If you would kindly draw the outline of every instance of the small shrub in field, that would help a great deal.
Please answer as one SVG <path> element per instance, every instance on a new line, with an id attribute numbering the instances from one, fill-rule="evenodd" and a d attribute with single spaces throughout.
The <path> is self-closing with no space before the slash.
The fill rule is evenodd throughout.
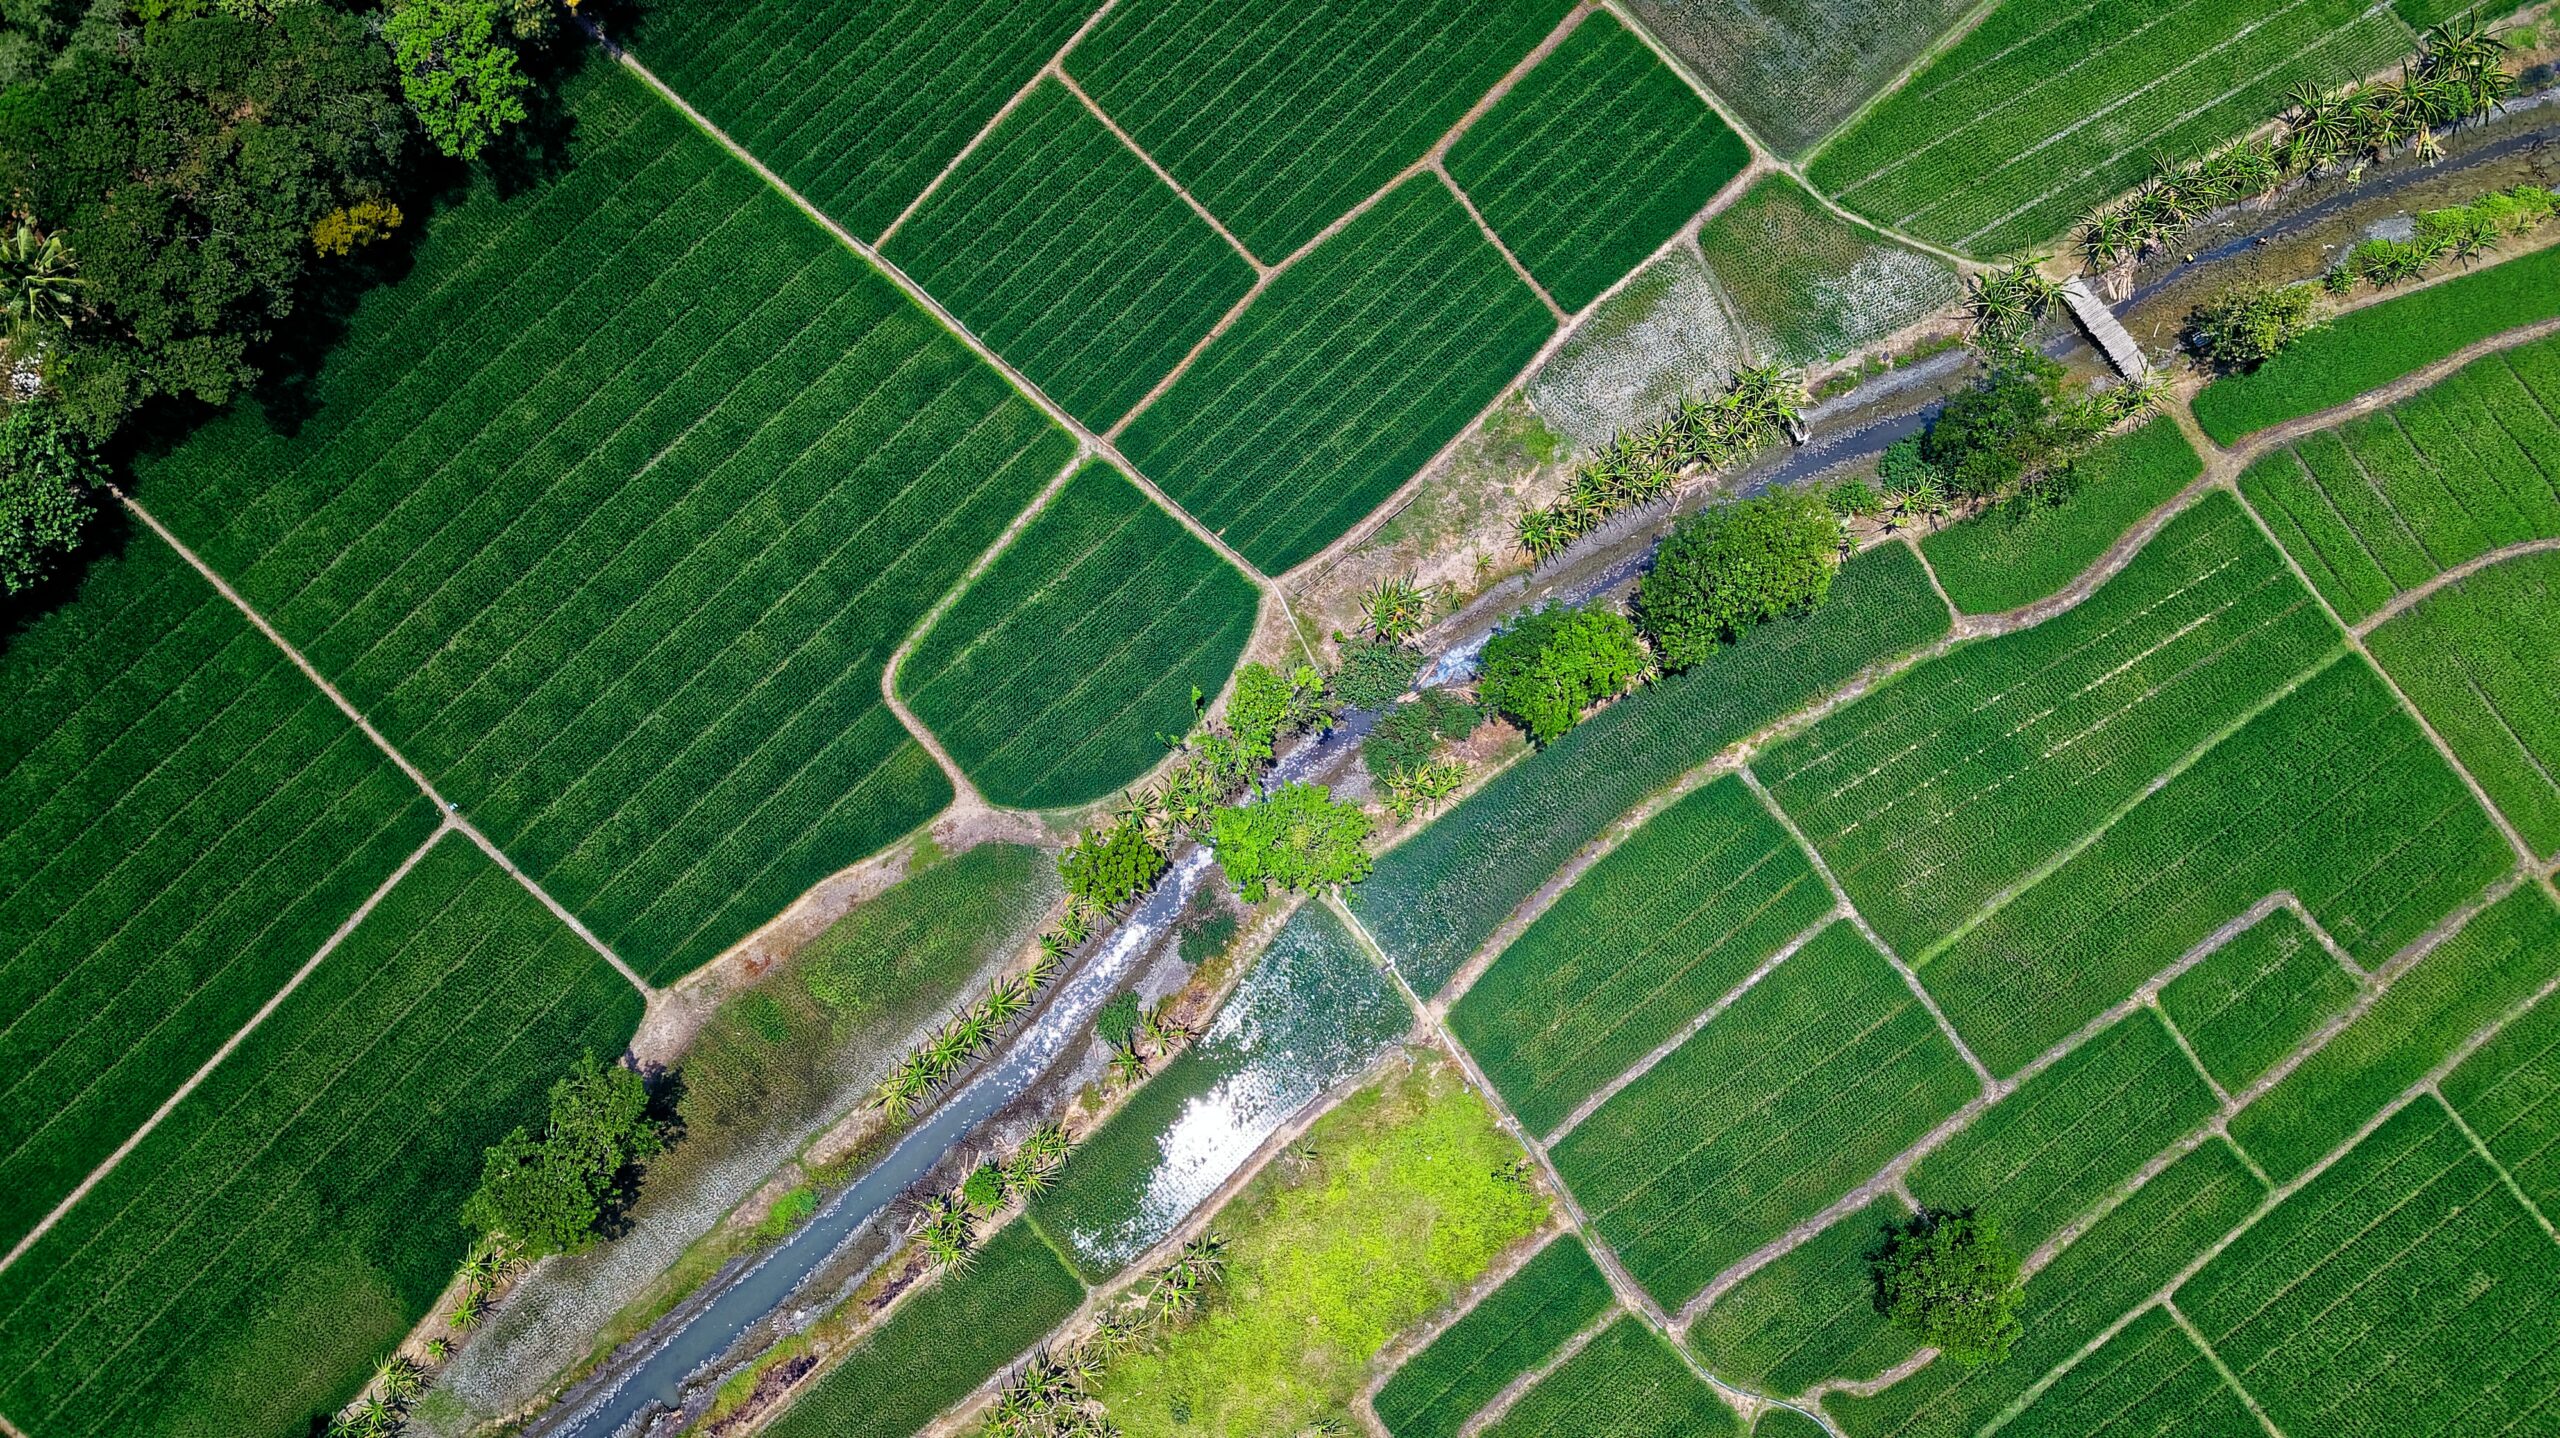
<path id="1" fill-rule="evenodd" d="M 2022 1330 L 2018 1310 L 2022 1296 L 2017 1256 L 2010 1252 L 1997 1224 L 1971 1210 L 1925 1209 L 1905 1223 L 1888 1229 L 1883 1247 L 1870 1257 L 1876 1309 L 1962 1365 L 1975 1366 L 2004 1359 Z"/>
<path id="2" fill-rule="evenodd" d="M 1872 488 L 1862 480 L 1850 480 L 1831 486 L 1823 491 L 1823 497 L 1835 513 L 1845 519 L 1874 514 L 1881 510 L 1882 502 Z"/>
<path id="3" fill-rule="evenodd" d="M 1294 891 L 1357 881 L 1367 875 L 1372 861 L 1364 846 L 1371 830 L 1370 816 L 1358 806 L 1333 800 L 1323 787 L 1298 782 L 1285 786 L 1263 803 L 1220 810 L 1213 823 L 1210 838 L 1218 863 L 1248 903 L 1262 903 L 1273 885 Z"/>
<path id="4" fill-rule="evenodd" d="M 1123 821 L 1105 832 L 1083 834 L 1059 856 L 1059 872 L 1070 895 L 1103 909 L 1114 908 L 1145 891 L 1166 868 L 1168 859 L 1139 823 Z"/>
<path id="5" fill-rule="evenodd" d="M 1139 1026 L 1142 1014 L 1142 1003 L 1133 990 L 1121 990 L 1106 1001 L 1097 1015 L 1096 1032 L 1107 1045 L 1116 1046 L 1124 1044 Z"/>
<path id="6" fill-rule="evenodd" d="M 817 1194 L 814 1188 L 804 1184 L 788 1191 L 775 1203 L 755 1229 L 755 1234 L 759 1239 L 768 1240 L 778 1238 L 790 1232 L 814 1213 L 817 1207 Z"/>
<path id="7" fill-rule="evenodd" d="M 1391 703 L 1412 687 L 1424 657 L 1416 648 L 1401 643 L 1346 640 L 1342 646 L 1342 662 L 1330 679 L 1333 696 L 1352 709 L 1372 710 Z"/>
<path id="8" fill-rule="evenodd" d="M 2208 366 L 2227 373 L 2254 369 L 2324 322 L 2316 314 L 2317 296 L 2311 285 L 2298 284 L 2279 287 L 2245 287 L 2231 291 L 2191 313 L 2186 336 L 2189 346 Z"/>
<path id="9" fill-rule="evenodd" d="M 1949 488 L 1968 495 L 1991 496 L 2010 488 L 2051 449 L 2051 414 L 2061 391 L 2061 368 L 2037 354 L 2008 356 L 1984 383 L 1950 398 L 1918 447 L 1918 456 L 1941 471 Z"/>
<path id="10" fill-rule="evenodd" d="M 588 1249 L 635 1195 L 634 1165 L 662 1151 L 665 1138 L 649 1113 L 649 1096 L 638 1073 L 618 1065 L 601 1065 L 588 1053 L 570 1075 L 552 1086 L 547 1124 L 539 1138 L 520 1126 L 487 1151 L 480 1188 L 464 1203 L 463 1222 L 480 1232 L 503 1237 L 529 1258 Z"/>
<path id="11" fill-rule="evenodd" d="M 980 1214 L 991 1213 L 1003 1204 L 1006 1191 L 1003 1175 L 993 1163 L 980 1163 L 964 1180 L 960 1190 L 961 1199 L 971 1209 Z"/>
<path id="12" fill-rule="evenodd" d="M 1944 487 L 1944 473 L 1922 455 L 1922 436 L 1912 435 L 1893 442 L 1885 450 L 1879 460 L 1878 477 L 1888 494 L 1905 493 L 1932 486 Z"/>
<path id="13" fill-rule="evenodd" d="M 1183 921 L 1179 933 L 1179 956 L 1186 966 L 1196 967 L 1204 961 L 1224 952 L 1233 941 L 1240 925 L 1236 914 L 1222 903 Z"/>
<path id="14" fill-rule="evenodd" d="M 1254 759 L 1269 759 L 1279 735 L 1329 723 L 1332 715 L 1325 701 L 1323 679 L 1311 666 L 1301 665 L 1287 677 L 1261 663 L 1249 663 L 1239 668 L 1225 715 L 1243 754 Z"/>
<path id="15" fill-rule="evenodd" d="M 1521 721 L 1539 743 L 1548 743 L 1570 730 L 1591 704 L 1624 691 L 1645 669 L 1646 657 L 1632 621 L 1612 607 L 1596 606 L 1581 608 L 1549 608 L 1522 617 L 1486 644 L 1479 693 L 1488 705 Z"/>
<path id="16" fill-rule="evenodd" d="M 1676 671 L 1695 665 L 1757 623 L 1816 607 L 1827 599 L 1840 548 L 1840 522 L 1828 501 L 1812 492 L 1780 488 L 1753 500 L 1707 509 L 1683 521 L 1663 543 L 1654 567 L 1640 583 L 1636 608 L 1664 668 Z"/>

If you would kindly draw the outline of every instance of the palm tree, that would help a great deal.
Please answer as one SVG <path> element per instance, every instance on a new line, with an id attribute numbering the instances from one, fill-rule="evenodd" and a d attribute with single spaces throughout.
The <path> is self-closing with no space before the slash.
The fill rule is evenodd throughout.
<path id="1" fill-rule="evenodd" d="M 1125 1038 L 1112 1046 L 1108 1069 L 1111 1079 L 1123 1086 L 1133 1085 L 1144 1078 L 1146 1071 L 1145 1061 L 1131 1040 Z"/>
<path id="2" fill-rule="evenodd" d="M 76 258 L 59 235 L 42 235 L 30 220 L 21 215 L 13 231 L 0 234 L 0 319 L 13 329 L 33 330 L 58 324 L 68 330 L 84 281 L 76 275 Z"/>
<path id="3" fill-rule="evenodd" d="M 416 1363 L 404 1356 L 395 1355 L 376 1372 L 375 1385 L 391 1403 L 404 1405 L 415 1400 L 425 1389 L 425 1375 Z"/>
<path id="4" fill-rule="evenodd" d="M 1403 643 L 1418 634 L 1428 624 L 1434 590 L 1417 584 L 1411 576 L 1380 580 L 1365 591 L 1361 597 L 1364 624 L 1377 639 L 1389 643 Z"/>
<path id="5" fill-rule="evenodd" d="M 990 984 L 977 1012 L 991 1028 L 1001 1028 L 1021 1016 L 1032 1003 L 1031 990 L 1019 978 L 1003 977 Z"/>
<path id="6" fill-rule="evenodd" d="M 1516 521 L 1515 534 L 1520 546 L 1528 552 L 1534 562 L 1543 563 L 1564 549 L 1574 536 L 1558 512 L 1552 508 L 1539 507 L 1524 511 Z"/>
<path id="7" fill-rule="evenodd" d="M 2323 89 L 2306 81 L 2298 84 L 2288 97 L 2291 109 L 2287 117 L 2290 167 L 2312 173 L 2341 155 L 2354 133 L 2349 122 L 2347 93 L 2334 89 Z"/>

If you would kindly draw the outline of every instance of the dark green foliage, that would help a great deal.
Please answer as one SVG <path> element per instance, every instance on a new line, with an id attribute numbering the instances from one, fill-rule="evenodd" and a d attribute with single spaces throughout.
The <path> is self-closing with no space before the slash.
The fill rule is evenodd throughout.
<path id="1" fill-rule="evenodd" d="M 84 436 L 47 403 L 19 403 L 0 415 L 0 592 L 13 594 L 35 587 L 76 547 L 93 513 L 92 489 L 104 476 Z"/>
<path id="2" fill-rule="evenodd" d="M 1977 1366 L 2006 1359 L 2021 1330 L 2019 1263 L 1996 1222 L 1967 1210 L 1925 1209 L 1891 1230 L 1871 1259 L 1875 1306 L 1897 1325 L 1962 1366 Z"/>
<path id="3" fill-rule="evenodd" d="M 503 18 L 496 0 L 393 0 L 381 26 L 383 38 L 391 47 L 405 97 L 432 142 L 447 155 L 465 159 L 477 158 L 504 127 L 527 118 L 523 95 L 529 83 L 509 42 L 498 33 Z"/>
<path id="4" fill-rule="evenodd" d="M 1096 429 L 1107 428 L 1145 395 L 1255 282 L 1254 269 L 1108 128 L 1056 81 L 1044 81 L 942 183 L 886 244 L 883 252 L 1066 409 Z"/>
<path id="5" fill-rule="evenodd" d="M 1889 444 L 1878 460 L 1878 477 L 1888 493 L 1908 492 L 1934 487 L 1943 488 L 1946 482 L 1945 472 L 1923 456 L 1924 435 L 1910 435 Z"/>
<path id="6" fill-rule="evenodd" d="M 1006 1194 L 1004 1176 L 992 1163 L 982 1163 L 968 1173 L 961 1186 L 959 1196 L 969 1209 L 980 1215 L 991 1214 L 1004 1203 Z"/>
<path id="7" fill-rule="evenodd" d="M 1665 1338 L 1640 1319 L 1629 1315 L 1613 1323 L 1570 1359 L 1539 1382 L 1497 1422 L 1481 1431 L 1489 1438 L 1727 1438 L 1742 1431 L 1738 1418 L 1713 1390 L 1689 1371 Z"/>
<path id="8" fill-rule="evenodd" d="M 1949 597 L 1961 611 L 1974 614 L 2005 612 L 2053 595 L 2083 573 L 2130 527 L 2184 490 L 2202 473 L 2203 461 L 2174 421 L 2162 416 L 2071 461 L 2068 486 L 2048 486 L 2004 500 L 1973 520 L 1936 530 L 1923 538 L 1920 546 Z"/>
<path id="9" fill-rule="evenodd" d="M 1317 553 L 1406 482 L 1508 384 L 1552 332 L 1553 320 L 1435 175 L 1424 173 L 1400 186 L 1286 271 L 1120 436 L 1122 453 L 1264 574 L 1279 574 Z M 1422 16 L 1442 8 L 1437 1 L 1386 10 L 1328 2 L 1321 11 Z M 1236 173 L 1260 193 L 1277 192 L 1270 169 L 1260 164 Z M 1458 27 L 1470 36 L 1500 27 L 1489 16 Z M 1185 4 L 1172 9 L 1241 13 L 1222 6 Z M 1145 12 L 1116 10 L 1103 28 Z"/>
<path id="10" fill-rule="evenodd" d="M 1242 924 L 1234 910 L 1223 903 L 1212 903 L 1206 911 L 1186 916 L 1179 928 L 1179 955 L 1185 965 L 1194 967 L 1225 952 L 1233 942 Z"/>
<path id="11" fill-rule="evenodd" d="M 2233 289 L 2191 312 L 2185 335 L 2186 343 L 2206 365 L 2225 373 L 2246 372 L 2257 368 L 2324 323 L 2317 314 L 2318 292 L 2306 283 L 2286 286 L 2249 286 Z"/>
<path id="12" fill-rule="evenodd" d="M 1356 881 L 1366 876 L 1372 862 L 1364 847 L 1373 821 L 1358 805 L 1333 800 L 1323 787 L 1293 782 L 1259 803 L 1220 809 L 1209 834 L 1220 867 L 1248 903 L 1262 903 L 1273 885 L 1296 892 Z"/>
<path id="13" fill-rule="evenodd" d="M 1518 618 L 1487 643 L 1483 652 L 1479 692 L 1487 706 L 1519 720 L 1537 742 L 1550 743 L 1573 727 L 1590 705 L 1622 693 L 1644 670 L 1648 659 L 1631 620 L 1613 606 L 1603 603 L 1579 607 L 1549 607 Z"/>
<path id="14" fill-rule="evenodd" d="M 1269 760 L 1280 736 L 1330 724 L 1333 716 L 1321 676 L 1311 666 L 1301 665 L 1286 677 L 1263 663 L 1248 663 L 1238 670 L 1225 715 L 1230 730 L 1246 758 Z"/>
<path id="15" fill-rule="evenodd" d="M 1253 630 L 1260 596 L 1252 582 L 1116 471 L 1098 462 L 1081 470 L 930 628 L 898 669 L 899 692 L 992 803 L 1046 809 L 1084 803 L 1123 787 L 1162 759 L 1165 736 L 1187 733 L 1195 720 L 1190 693 L 1220 689 Z"/>
<path id="16" fill-rule="evenodd" d="M 1942 474 L 1949 489 L 1962 494 L 1987 497 L 2002 494 L 2017 484 L 2030 466 L 2041 463 L 2056 447 L 2052 411 L 2061 394 L 2061 366 L 2030 351 L 2004 356 L 1984 381 L 1950 398 L 1920 444 L 1920 456 Z"/>
<path id="17" fill-rule="evenodd" d="M 153 395 L 191 396 L 219 404 L 238 393 L 258 372 L 250 352 L 292 308 L 312 252 L 309 231 L 323 213 L 389 185 L 407 132 L 388 53 L 360 15 L 325 5 L 281 6 L 265 19 L 205 12 L 166 18 L 133 32 L 134 43 L 75 45 L 49 73 L 15 87 L 0 110 L 0 190 L 75 249 L 90 316 L 57 341 L 46 369 L 72 418 L 100 436 Z"/>
<path id="18" fill-rule="evenodd" d="M 1393 774 L 1414 772 L 1437 755 L 1441 741 L 1465 739 L 1483 719 L 1483 711 L 1449 689 L 1437 688 L 1425 691 L 1413 701 L 1397 704 L 1379 717 L 1363 740 L 1362 756 L 1370 776 L 1382 786 Z"/>
<path id="19" fill-rule="evenodd" d="M 2550 247 L 2393 299 L 2349 312 L 2252 373 L 2219 378 L 2197 394 L 2193 407 L 2197 421 L 2216 442 L 2227 445 L 2257 430 L 2334 407 L 2506 329 L 2560 314 L 2560 247 Z"/>
<path id="20" fill-rule="evenodd" d="M 1104 1043 L 1115 1047 L 1128 1042 L 1131 1035 L 1137 1031 L 1143 1012 L 1143 1003 L 1134 990 L 1125 989 L 1114 993 L 1103 1005 L 1095 1020 L 1096 1033 Z"/>
<path id="21" fill-rule="evenodd" d="M 1675 671 L 1697 666 L 1757 623 L 1818 608 L 1828 597 L 1841 549 L 1841 524 L 1828 502 L 1810 490 L 1780 487 L 1754 499 L 1709 507 L 1680 522 L 1665 539 L 1637 591 L 1636 608 L 1662 667 Z"/>
<path id="22" fill-rule="evenodd" d="M 1568 1233 L 1554 1239 L 1492 1293 L 1405 1362 L 1373 1398 L 1376 1413 L 1395 1438 L 1452 1438 L 1470 1417 L 1517 1377 L 1533 1368 L 1614 1304 L 1612 1290 L 1579 1239 Z"/>
<path id="23" fill-rule="evenodd" d="M 569 1074 L 551 1087 L 547 1119 L 539 1134 L 520 1125 L 486 1150 L 480 1185 L 461 1208 L 462 1222 L 472 1230 L 499 1238 L 529 1258 L 582 1251 L 607 1235 L 637 1195 L 638 1165 L 662 1151 L 666 1138 L 650 1113 L 650 1096 L 636 1071 L 617 1064 L 600 1066 L 589 1052 Z"/>
<path id="24" fill-rule="evenodd" d="M 1451 147 L 1445 165 L 1495 230 L 1563 309 L 1577 312 L 1653 252 L 1750 161 L 1743 140 L 1648 47 L 1605 11 L 1589 16 Z"/>
<path id="25" fill-rule="evenodd" d="M 1125 820 L 1105 830 L 1084 832 L 1061 853 L 1057 864 L 1068 894 L 1103 910 L 1114 909 L 1147 891 L 1170 862 L 1162 850 L 1141 824 Z"/>
<path id="26" fill-rule="evenodd" d="M 546 1088 L 583 1052 L 619 1052 L 641 1020 L 641 996 L 517 881 L 461 834 L 448 834 L 264 1022 L 0 1280 L 0 1411 L 31 1432 L 75 1438 L 187 1433 L 296 1438 L 351 1398 L 443 1293 L 466 1249 L 467 1232 L 452 1220 L 479 1174 L 481 1150 L 518 1125 L 540 1121 Z"/>
<path id="27" fill-rule="evenodd" d="M 1347 638 L 1341 645 L 1342 659 L 1329 681 L 1333 695 L 1352 710 L 1371 710 L 1387 705 L 1409 690 L 1419 672 L 1424 656 L 1410 645 Z"/>

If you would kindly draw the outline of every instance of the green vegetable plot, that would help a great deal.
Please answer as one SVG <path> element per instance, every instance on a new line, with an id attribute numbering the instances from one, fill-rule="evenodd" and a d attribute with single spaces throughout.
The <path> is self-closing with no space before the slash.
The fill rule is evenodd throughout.
<path id="1" fill-rule="evenodd" d="M 2161 1008 L 2190 1043 L 2208 1072 L 2228 1091 L 2239 1091 L 2268 1071 L 2321 1024 L 2351 1003 L 2361 991 L 2361 979 L 2337 961 L 2291 909 L 2278 908 L 2161 989 Z"/>
<path id="2" fill-rule="evenodd" d="M 1800 1393 L 1825 1378 L 1871 1379 L 1914 1353 L 1919 1343 L 1876 1311 L 1870 1256 L 1882 1247 L 1888 1227 L 1912 1216 L 1899 1200 L 1889 1196 L 1833 1224 L 1747 1276 L 1723 1294 L 1691 1325 L 1687 1341 L 1703 1362 L 1721 1377 L 1775 1394 Z"/>
<path id="3" fill-rule="evenodd" d="M 2544 551 L 2499 562 L 2433 594 L 2367 637 L 2374 655 L 2538 855 L 2560 852 L 2560 685 L 2560 647 L 2551 643 L 2550 626 L 2560 611 L 2560 552 Z"/>
<path id="4" fill-rule="evenodd" d="M 2547 997 L 2456 1068 L 2442 1083 L 2443 1096 L 2477 1134 L 2489 1151 L 2547 1216 L 2560 1206 L 2560 1004 Z"/>
<path id="5" fill-rule="evenodd" d="M 1921 541 L 1923 552 L 1950 599 L 1965 613 L 1988 614 L 2016 609 L 2062 591 L 2137 523 L 2181 492 L 2202 473 L 2203 461 L 2174 421 L 2162 416 L 2105 443 L 2073 463 L 2074 493 L 2060 504 L 2045 504 L 2029 496 L 1995 506 L 1978 517 L 1932 532 Z"/>
<path id="6" fill-rule="evenodd" d="M 1944 260 L 1895 244 L 1836 216 L 1789 176 L 1767 175 L 1700 228 L 1699 248 L 1734 308 L 1746 335 L 1763 361 L 1801 365 L 1845 355 L 1875 343 L 1956 303 L 1964 290 L 1955 269 Z"/>
<path id="7" fill-rule="evenodd" d="M 1721 1438 L 1743 1431 L 1737 1417 L 1710 1388 L 1691 1374 L 1665 1339 L 1634 1317 L 1620 1319 L 1529 1391 L 1497 1422 L 1482 1431 L 1490 1438 Z"/>
<path id="8" fill-rule="evenodd" d="M 2188 1336 L 2162 1308 L 2150 1308 L 2093 1353 L 2071 1367 L 2014 1421 L 1997 1431 L 2015 1438 L 2151 1438 L 2175 1433 L 2186 1438 L 2263 1438 L 2265 1430 Z"/>
<path id="9" fill-rule="evenodd" d="M 1087 802 L 1121 788 L 1164 757 L 1163 735 L 1185 733 L 1193 723 L 1192 693 L 1217 694 L 1253 631 L 1260 595 L 1253 583 L 1106 463 L 1083 468 L 924 636 L 897 673 L 901 696 L 936 734 L 986 797 L 997 804 L 1044 809 Z"/>
<path id="10" fill-rule="evenodd" d="M 1372 1400 L 1376 1413 L 1395 1438 L 1453 1438 L 1466 1421 L 1521 1375 L 1538 1365 L 1615 1304 L 1610 1287 L 1579 1240 L 1567 1233 L 1556 1238 L 1498 1288 L 1404 1363 Z"/>
<path id="11" fill-rule="evenodd" d="M 1960 0 L 1726 0 L 1709 6 L 1690 0 L 1630 0 L 1628 9 L 1780 154 L 1797 157 L 1893 79 L 1973 7 Z"/>

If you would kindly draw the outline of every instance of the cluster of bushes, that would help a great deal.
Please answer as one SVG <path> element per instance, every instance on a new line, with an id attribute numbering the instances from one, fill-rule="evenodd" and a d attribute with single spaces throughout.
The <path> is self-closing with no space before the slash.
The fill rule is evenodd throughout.
<path id="1" fill-rule="evenodd" d="M 2184 336 L 2191 351 L 2208 368 L 2229 374 L 2255 369 L 2299 338 L 2324 325 L 2315 290 L 2307 284 L 2280 286 L 2252 286 L 2233 290 L 2191 312 Z"/>
<path id="2" fill-rule="evenodd" d="M 2442 155 L 2437 130 L 2485 115 L 2514 91 L 2515 79 L 2505 71 L 2506 40 L 2471 20 L 2458 20 L 2428 30 L 2419 53 L 2398 80 L 2324 88 L 2307 84 L 2294 91 L 2278 137 L 2245 139 L 2195 161 L 2160 164 L 2157 173 L 2128 196 L 2093 213 L 2082 223 L 2082 249 L 2094 269 L 2112 269 L 2162 247 L 2218 206 L 2271 193 L 2288 179 L 2386 157 L 2404 148 L 2423 160 Z"/>
<path id="3" fill-rule="evenodd" d="M 1044 1191 L 1067 1160 L 1071 1147 L 1064 1125 L 1053 1121 L 1036 1126 L 1004 1161 L 985 1160 L 972 1170 L 955 1192 L 931 1195 L 918 1205 L 915 1232 L 929 1259 L 940 1269 L 965 1270 L 974 1255 L 982 1224 L 1015 1198 L 1027 1198 Z"/>
<path id="4" fill-rule="evenodd" d="M 1994 505 L 2047 506 L 2064 502 L 2078 489 L 2077 459 L 2116 426 L 2153 410 L 2161 392 L 2160 380 L 2103 390 L 2076 390 L 2064 385 L 2061 366 L 2032 351 L 2018 349 L 1992 355 L 1983 381 L 1951 398 L 1925 433 L 1894 442 L 1880 459 L 1878 477 L 1885 494 L 1875 502 L 1890 526 L 1945 512 L 1954 497 Z M 1864 496 L 1843 495 L 1852 505 L 1864 502 Z"/>
<path id="5" fill-rule="evenodd" d="M 2469 260 L 2509 238 L 2534 230 L 2553 216 L 2556 198 L 2552 190 L 2530 185 L 2521 185 L 2485 196 L 2472 204 L 2425 212 L 2418 218 L 2413 236 L 2407 240 L 2369 238 L 2350 248 L 2323 279 L 2329 293 L 2346 293 L 2360 280 L 2379 288 L 2420 278 L 2447 259 Z"/>
<path id="6" fill-rule="evenodd" d="M 1796 421 L 1803 396 L 1797 378 L 1777 366 L 1741 369 L 1725 392 L 1710 399 L 1693 397 L 1683 400 L 1669 416 L 1641 431 L 1622 433 L 1577 471 L 1564 496 L 1553 506 L 1527 510 L 1517 521 L 1516 538 L 1536 562 L 1546 560 L 1617 513 L 1667 495 L 1685 473 L 1700 467 L 1721 468 L 1743 458 Z"/>

